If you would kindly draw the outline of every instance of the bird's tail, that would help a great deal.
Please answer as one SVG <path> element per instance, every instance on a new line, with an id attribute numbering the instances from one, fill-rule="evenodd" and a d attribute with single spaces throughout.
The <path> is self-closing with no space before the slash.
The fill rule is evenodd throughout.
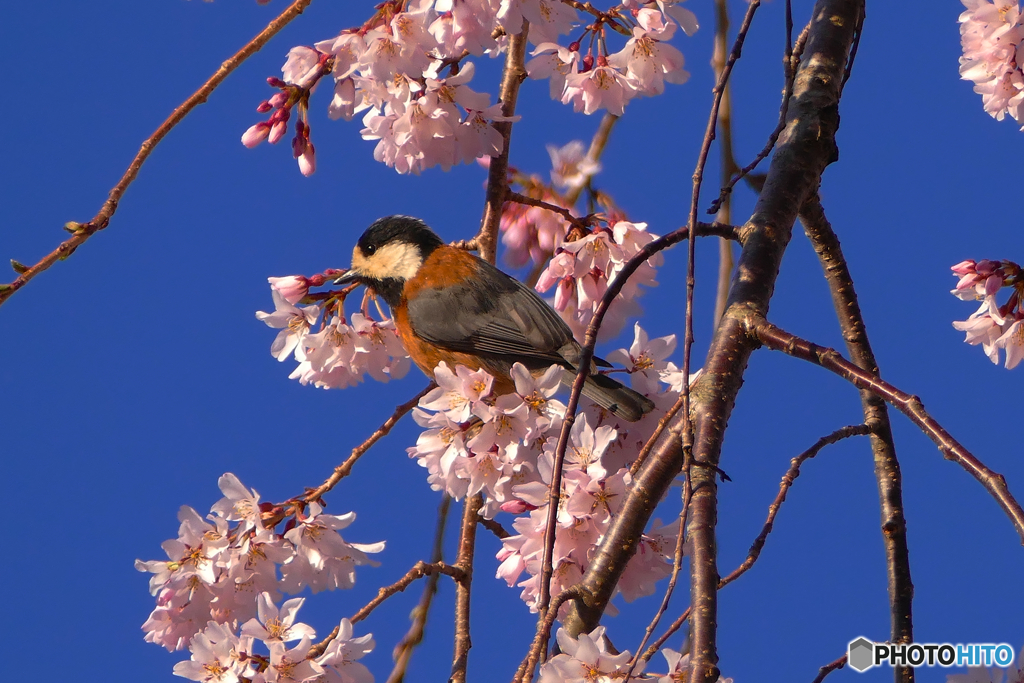
<path id="1" fill-rule="evenodd" d="M 601 374 L 591 374 L 586 380 L 582 393 L 596 404 L 617 416 L 634 423 L 655 408 L 655 404 L 651 400 L 608 376 Z M 575 378 L 575 372 L 566 369 L 561 380 L 564 385 L 571 387 Z"/>

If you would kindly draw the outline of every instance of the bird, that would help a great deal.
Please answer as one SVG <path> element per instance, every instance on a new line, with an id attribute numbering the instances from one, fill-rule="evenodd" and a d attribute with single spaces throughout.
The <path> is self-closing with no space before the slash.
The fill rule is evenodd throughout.
<path id="1" fill-rule="evenodd" d="M 334 281 L 339 284 L 357 283 L 367 286 L 389 306 L 398 334 L 412 360 L 430 378 L 441 361 L 475 370 L 483 369 L 494 377 L 493 391 L 498 395 L 516 391 L 509 371 L 517 361 L 537 376 L 556 363 L 564 369 L 560 382 L 570 387 L 575 377 L 582 351 L 565 321 L 535 291 L 469 251 L 445 244 L 421 219 L 394 214 L 377 220 L 366 229 L 353 249 L 351 269 Z M 653 401 L 604 374 L 591 373 L 584 384 L 582 394 L 617 417 L 634 423 L 655 408 Z M 609 366 L 608 362 L 595 358 L 595 364 Z"/>

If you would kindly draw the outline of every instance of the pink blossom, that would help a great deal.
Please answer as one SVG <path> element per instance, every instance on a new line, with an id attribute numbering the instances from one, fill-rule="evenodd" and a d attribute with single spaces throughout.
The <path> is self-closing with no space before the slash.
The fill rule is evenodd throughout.
<path id="1" fill-rule="evenodd" d="M 374 650 L 375 644 L 371 634 L 353 638 L 353 627 L 350 621 L 346 618 L 341 620 L 337 634 L 324 651 L 315 661 L 324 671 L 327 683 L 373 683 L 374 678 L 366 667 L 357 661 Z"/>
<path id="2" fill-rule="evenodd" d="M 537 45 L 532 54 L 533 58 L 526 63 L 527 73 L 531 79 L 549 79 L 550 95 L 552 99 L 561 100 L 565 91 L 566 79 L 571 75 L 577 73 L 580 58 L 578 50 L 571 50 L 561 46 L 554 42 L 544 42 Z"/>
<path id="3" fill-rule="evenodd" d="M 257 311 L 256 318 L 266 323 L 269 327 L 281 329 L 271 347 L 271 354 L 279 361 L 284 361 L 292 351 L 296 349 L 309 333 L 310 327 L 319 317 L 320 310 L 319 306 L 311 306 L 299 308 L 286 301 L 277 289 L 273 289 L 272 294 L 276 309 L 273 313 Z"/>
<path id="4" fill-rule="evenodd" d="M 1019 7 L 1016 2 L 995 4 L 989 0 L 961 0 L 967 9 L 959 17 L 963 54 L 960 59 L 961 78 L 975 82 L 975 92 L 982 95 L 984 110 L 999 121 L 1008 113 L 1018 121 L 1022 121 L 1021 105 L 1024 100 L 1024 74 L 1019 56 L 1024 38 L 1024 28 Z"/>
<path id="5" fill-rule="evenodd" d="M 290 304 L 295 305 L 308 294 L 310 283 L 308 279 L 300 275 L 293 275 L 282 277 L 268 277 L 268 281 L 273 289 L 279 292 L 284 299 Z"/>
<path id="6" fill-rule="evenodd" d="M 600 626 L 589 633 L 582 633 L 576 638 L 571 637 L 565 629 L 559 628 L 556 635 L 561 653 L 553 657 L 541 667 L 539 683 L 586 683 L 592 681 L 617 680 L 625 677 L 630 668 L 629 663 L 632 657 L 629 650 L 614 654 L 608 651 L 608 641 L 605 637 L 605 626 Z M 642 672 L 643 666 L 642 662 L 633 670 L 636 675 Z"/>
<path id="7" fill-rule="evenodd" d="M 258 609 L 258 619 L 252 619 L 241 626 L 241 635 L 248 636 L 267 642 L 272 641 L 286 642 L 306 637 L 311 639 L 315 637 L 315 630 L 302 622 L 295 622 L 298 609 L 304 604 L 306 598 L 295 598 L 284 602 L 280 609 L 275 605 L 269 593 L 261 593 L 257 599 Z"/>
<path id="8" fill-rule="evenodd" d="M 377 566 L 377 562 L 369 558 L 367 554 L 381 552 L 384 548 L 384 542 L 368 544 L 349 543 L 337 532 L 349 526 L 355 518 L 355 513 L 340 515 L 323 514 L 321 506 L 316 503 L 309 503 L 309 516 L 299 520 L 294 528 L 285 533 L 285 538 L 295 546 L 295 555 L 281 567 L 282 574 L 281 587 L 288 592 L 294 593 L 309 585 L 314 593 L 339 588 L 351 588 L 355 581 L 355 567 L 364 565 Z"/>
<path id="9" fill-rule="evenodd" d="M 316 49 L 304 46 L 298 46 L 292 48 L 289 52 L 285 63 L 282 69 L 283 80 L 287 83 L 305 87 L 315 88 L 316 82 L 314 78 L 315 72 L 320 66 L 321 53 Z"/>
<path id="10" fill-rule="evenodd" d="M 590 178 L 601 170 L 601 164 L 589 157 L 582 141 L 574 140 L 561 147 L 553 145 L 546 145 L 552 163 L 551 180 L 556 187 L 571 188 L 576 189 L 584 186 Z"/>
<path id="11" fill-rule="evenodd" d="M 571 74 L 566 77 L 566 84 L 561 101 L 565 104 L 572 103 L 576 112 L 582 112 L 589 115 L 600 109 L 606 109 L 610 114 L 621 116 L 624 112 L 625 104 L 637 94 L 637 86 L 622 73 L 608 63 L 604 57 L 599 57 L 597 66 L 587 71 Z"/>
<path id="12" fill-rule="evenodd" d="M 1008 325 L 1004 333 L 994 342 L 994 347 L 1001 348 L 1006 352 L 1005 366 L 1008 370 L 1016 367 L 1024 356 L 1024 320 L 1018 319 Z"/>
<path id="13" fill-rule="evenodd" d="M 683 69 L 684 61 L 682 53 L 673 46 L 654 37 L 654 33 L 648 31 L 641 27 L 633 27 L 633 36 L 621 51 L 608 57 L 608 64 L 624 72 L 638 94 L 649 96 L 661 94 L 664 90 L 664 81 L 680 84 L 689 79 L 689 73 Z M 670 35 L 672 30 L 663 30 L 661 33 Z M 673 29 L 675 24 L 669 24 Z"/>
<path id="14" fill-rule="evenodd" d="M 953 328 L 967 333 L 965 342 L 971 345 L 981 344 L 985 353 L 993 363 L 998 363 L 999 355 L 997 342 L 1002 335 L 1002 327 L 1003 319 L 999 315 L 992 300 L 988 298 L 976 312 L 966 320 L 953 322 Z"/>

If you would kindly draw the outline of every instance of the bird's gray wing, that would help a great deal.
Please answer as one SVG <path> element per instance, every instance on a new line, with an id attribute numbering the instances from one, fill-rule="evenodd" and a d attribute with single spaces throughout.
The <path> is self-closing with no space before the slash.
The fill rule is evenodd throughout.
<path id="1" fill-rule="evenodd" d="M 568 326 L 534 291 L 487 263 L 479 261 L 477 277 L 471 284 L 422 289 L 408 305 L 409 321 L 416 335 L 443 348 L 466 353 L 515 356 L 525 359 L 564 363 L 566 351 L 578 350 Z"/>

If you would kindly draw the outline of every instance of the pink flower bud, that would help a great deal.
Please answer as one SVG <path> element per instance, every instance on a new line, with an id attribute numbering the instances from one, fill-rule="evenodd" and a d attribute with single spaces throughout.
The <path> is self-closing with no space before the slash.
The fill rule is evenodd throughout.
<path id="1" fill-rule="evenodd" d="M 271 87 L 280 88 L 285 87 L 287 84 L 279 78 L 271 76 L 267 78 L 267 82 Z"/>
<path id="2" fill-rule="evenodd" d="M 273 108 L 269 101 L 265 100 L 259 104 L 256 109 L 258 113 L 265 113 L 269 112 Z"/>
<path id="3" fill-rule="evenodd" d="M 294 305 L 302 299 L 308 292 L 310 281 L 302 275 L 294 275 L 283 277 L 268 277 L 268 281 L 273 289 L 279 292 L 284 299 L 289 303 Z"/>
<path id="4" fill-rule="evenodd" d="M 271 127 L 268 139 L 270 143 L 275 144 L 284 136 L 287 128 L 287 122 L 283 120 L 277 120 Z"/>
<path id="5" fill-rule="evenodd" d="M 963 275 L 969 273 L 974 273 L 976 264 L 974 260 L 965 260 L 951 267 L 951 270 L 958 275 Z"/>
<path id="6" fill-rule="evenodd" d="M 580 69 L 580 73 L 584 73 L 590 71 L 593 67 L 594 63 L 594 59 L 593 55 L 589 54 L 583 57 L 582 64 L 582 68 Z"/>
<path id="7" fill-rule="evenodd" d="M 306 148 L 302 154 L 298 157 L 298 163 L 300 171 L 303 175 L 308 177 L 314 173 L 316 169 L 315 152 L 313 145 L 306 141 Z"/>
<path id="8" fill-rule="evenodd" d="M 271 107 L 277 109 L 284 107 L 287 102 L 288 96 L 285 92 L 278 92 L 273 95 L 268 102 Z"/>
<path id="9" fill-rule="evenodd" d="M 978 274 L 986 277 L 992 274 L 998 269 L 999 265 L 998 263 L 987 259 L 982 260 L 977 262 L 976 267 L 976 271 Z"/>
<path id="10" fill-rule="evenodd" d="M 527 511 L 537 509 L 536 507 L 520 500 L 514 499 L 505 502 L 501 504 L 500 508 L 502 511 L 517 515 Z"/>
<path id="11" fill-rule="evenodd" d="M 270 126 L 264 122 L 260 122 L 247 129 L 241 138 L 242 144 L 248 148 L 253 148 L 267 138 L 270 132 Z"/>

